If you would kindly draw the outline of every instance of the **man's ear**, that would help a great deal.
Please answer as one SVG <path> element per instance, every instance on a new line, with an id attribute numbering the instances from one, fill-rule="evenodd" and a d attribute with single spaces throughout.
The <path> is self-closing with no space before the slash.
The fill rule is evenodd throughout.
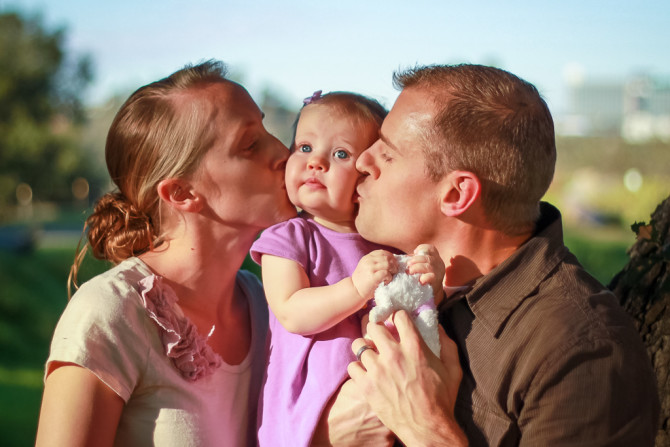
<path id="1" fill-rule="evenodd" d="M 203 205 L 203 199 L 197 191 L 191 187 L 191 183 L 182 179 L 171 178 L 160 181 L 158 185 L 157 190 L 159 197 L 168 205 L 178 210 L 186 212 L 199 212 Z"/>
<path id="2" fill-rule="evenodd" d="M 441 204 L 441 210 L 444 215 L 452 217 L 463 214 L 480 197 L 481 191 L 481 183 L 478 177 L 474 173 L 467 171 L 453 171 L 448 174 L 444 180 L 444 187 Z"/>

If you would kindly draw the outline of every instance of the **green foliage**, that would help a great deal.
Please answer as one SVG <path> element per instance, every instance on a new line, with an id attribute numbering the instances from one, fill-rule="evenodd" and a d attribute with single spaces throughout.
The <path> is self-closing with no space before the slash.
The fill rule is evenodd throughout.
<path id="1" fill-rule="evenodd" d="M 632 238 L 628 239 L 616 237 L 599 238 L 594 236 L 596 230 L 592 229 L 587 232 L 574 230 L 570 231 L 566 230 L 565 239 L 565 244 L 590 274 L 600 281 L 604 285 L 609 284 L 614 275 L 622 269 L 628 261 L 628 257 L 627 250 L 633 242 Z"/>
<path id="2" fill-rule="evenodd" d="M 6 371 L 0 370 L 0 431 L 3 435 L 2 443 L 3 447 L 21 447 L 34 445 L 42 393 L 42 386 L 31 386 L 7 384 L 2 380 L 5 376 L 10 377 L 21 376 L 22 371 Z M 31 371 L 30 375 L 34 376 L 40 371 Z"/>
<path id="3" fill-rule="evenodd" d="M 35 200 L 61 200 L 71 198 L 70 184 L 77 177 L 86 177 L 90 169 L 90 161 L 81 149 L 79 141 L 84 114 L 81 94 L 91 79 L 91 60 L 87 57 L 69 58 L 64 49 L 65 32 L 63 28 L 52 31 L 45 29 L 39 18 L 26 18 L 15 12 L 5 12 L 0 15 L 0 209 L 14 202 L 14 195 L 17 184 L 24 183 L 30 185 Z"/>

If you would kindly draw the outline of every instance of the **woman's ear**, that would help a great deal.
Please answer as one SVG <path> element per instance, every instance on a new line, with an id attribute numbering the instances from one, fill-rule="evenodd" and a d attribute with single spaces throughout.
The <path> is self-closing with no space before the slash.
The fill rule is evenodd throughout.
<path id="1" fill-rule="evenodd" d="M 467 211 L 480 196 L 481 192 L 481 183 L 478 177 L 474 173 L 467 171 L 452 171 L 444 179 L 444 188 L 441 203 L 441 210 L 444 215 L 452 217 L 460 215 Z"/>
<path id="2" fill-rule="evenodd" d="M 203 198 L 191 186 L 189 182 L 182 179 L 170 178 L 160 181 L 157 187 L 157 191 L 160 198 L 164 202 L 169 206 L 181 211 L 188 212 L 196 212 L 200 211 L 203 205 Z"/>

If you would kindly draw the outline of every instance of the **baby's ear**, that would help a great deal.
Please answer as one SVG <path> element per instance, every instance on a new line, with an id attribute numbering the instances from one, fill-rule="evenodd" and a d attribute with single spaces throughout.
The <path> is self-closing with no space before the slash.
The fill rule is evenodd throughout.
<path id="1" fill-rule="evenodd" d="M 481 195 L 481 183 L 478 177 L 474 173 L 467 171 L 452 171 L 442 180 L 444 187 L 442 193 L 441 210 L 444 215 L 451 217 L 463 214 L 475 201 Z"/>

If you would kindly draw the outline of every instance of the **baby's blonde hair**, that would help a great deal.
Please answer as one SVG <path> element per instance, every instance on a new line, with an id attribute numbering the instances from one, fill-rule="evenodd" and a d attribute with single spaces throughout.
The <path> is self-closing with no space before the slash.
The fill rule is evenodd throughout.
<path id="1" fill-rule="evenodd" d="M 319 92 L 315 92 L 313 96 L 305 100 L 305 103 L 299 112 L 293 125 L 293 134 L 291 146 L 291 151 L 294 150 L 297 127 L 302 111 L 306 108 L 313 106 L 325 106 L 332 107 L 340 112 L 357 120 L 362 123 L 370 123 L 374 125 L 376 129 L 380 128 L 384 119 L 389 112 L 376 100 L 360 94 L 343 91 L 335 91 L 323 95 Z"/>

